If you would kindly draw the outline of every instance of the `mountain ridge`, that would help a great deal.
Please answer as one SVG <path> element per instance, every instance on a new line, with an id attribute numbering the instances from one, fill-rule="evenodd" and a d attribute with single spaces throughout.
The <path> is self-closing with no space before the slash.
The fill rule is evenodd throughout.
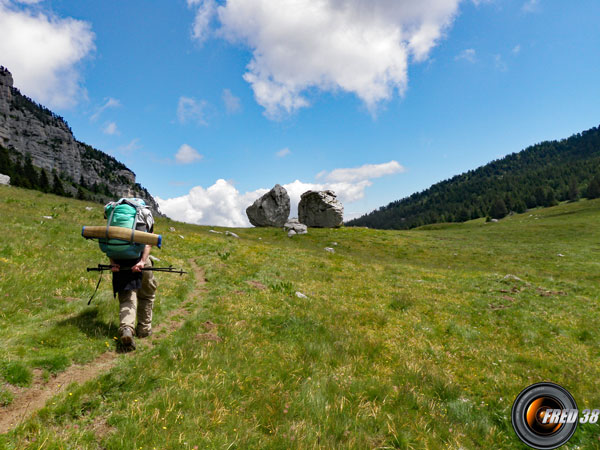
<path id="1" fill-rule="evenodd" d="M 590 198 L 598 197 L 600 157 L 600 127 L 594 127 L 561 140 L 546 141 L 530 146 L 519 152 L 509 154 L 502 158 L 437 183 L 422 191 L 392 202 L 360 217 L 346 222 L 346 226 L 362 226 L 385 229 L 407 229 L 440 222 L 460 222 L 486 216 L 501 218 L 510 211 L 523 212 L 527 209 L 539 206 L 550 206 L 559 201 L 576 200 L 583 191 Z"/>
<path id="2" fill-rule="evenodd" d="M 15 87 L 12 75 L 7 68 L 0 66 L 0 147 L 7 149 L 9 156 L 14 162 L 29 157 L 32 164 L 40 170 L 55 172 L 64 182 L 66 194 L 74 195 L 81 187 L 102 186 L 102 195 L 98 200 L 105 200 L 111 197 L 136 197 L 144 199 L 154 212 L 159 213 L 158 204 L 149 192 L 136 181 L 135 173 L 113 157 L 82 142 L 75 139 L 71 129 L 65 120 L 42 105 L 38 104 L 24 95 Z"/>

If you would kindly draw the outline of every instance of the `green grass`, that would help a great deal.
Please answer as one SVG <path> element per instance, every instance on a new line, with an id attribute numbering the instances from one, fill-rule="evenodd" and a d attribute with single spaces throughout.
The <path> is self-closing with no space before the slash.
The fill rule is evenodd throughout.
<path id="1" fill-rule="evenodd" d="M 527 384 L 551 380 L 569 389 L 581 408 L 600 408 L 599 377 L 599 298 L 600 201 L 582 201 L 512 216 L 497 223 L 471 222 L 402 232 L 359 229 L 309 230 L 309 234 L 290 238 L 278 229 L 235 229 L 240 239 L 208 232 L 209 228 L 157 219 L 156 230 L 164 235 L 164 248 L 153 252 L 163 264 L 191 268 L 190 259 L 205 269 L 207 282 L 182 328 L 162 340 L 154 349 L 120 357 L 114 370 L 82 386 L 74 385 L 16 430 L 0 438 L 0 448 L 81 448 L 85 449 L 302 448 L 523 448 L 512 430 L 509 413 L 515 397 Z M 90 308 L 85 304 L 98 280 L 84 269 L 103 261 L 96 244 L 80 237 L 80 226 L 102 224 L 102 211 L 98 205 L 0 186 L 0 349 L 0 368 L 15 363 L 30 372 L 38 368 L 52 376 L 74 363 L 85 363 L 113 346 L 117 323 L 117 302 L 112 299 L 108 277 Z M 159 274 L 156 323 L 192 293 L 194 275 L 184 277 Z M 600 425 L 581 424 L 566 448 L 599 448 Z M 222 342 L 204 338 L 206 320 L 215 323 Z M 337 242 L 334 255 L 323 250 Z"/>

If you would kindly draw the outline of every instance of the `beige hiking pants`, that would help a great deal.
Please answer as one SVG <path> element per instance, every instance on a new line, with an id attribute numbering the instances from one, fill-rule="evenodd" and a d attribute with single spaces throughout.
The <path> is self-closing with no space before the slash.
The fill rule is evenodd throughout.
<path id="1" fill-rule="evenodd" d="M 136 317 L 137 319 L 137 331 L 146 333 L 151 330 L 152 312 L 157 282 L 152 271 L 143 271 L 141 288 L 136 291 L 123 291 L 118 293 L 120 308 L 120 325 L 119 330 L 123 330 L 126 327 L 130 327 L 132 331 L 136 331 Z M 144 267 L 152 267 L 151 261 L 148 261 Z"/>

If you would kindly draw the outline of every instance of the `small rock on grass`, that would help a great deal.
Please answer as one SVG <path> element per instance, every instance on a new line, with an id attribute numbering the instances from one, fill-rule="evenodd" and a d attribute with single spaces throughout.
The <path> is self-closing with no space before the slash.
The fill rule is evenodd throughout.
<path id="1" fill-rule="evenodd" d="M 233 238 L 238 238 L 239 240 L 239 236 L 235 233 L 228 231 L 227 232 L 226 230 L 225 235 L 235 237 Z"/>
<path id="2" fill-rule="evenodd" d="M 179 235 L 179 236 L 181 239 L 185 239 L 183 235 Z"/>
<path id="3" fill-rule="evenodd" d="M 334 249 L 330 247 L 325 247 L 325 251 L 326 251 L 330 253 L 335 253 L 335 249 Z"/>
<path id="4" fill-rule="evenodd" d="M 296 297 L 305 299 L 306 298 L 308 297 L 304 294 L 298 291 L 295 292 Z"/>
<path id="5" fill-rule="evenodd" d="M 291 237 L 297 234 L 293 229 L 290 229 L 287 234 L 288 237 Z"/>
<path id="6" fill-rule="evenodd" d="M 209 230 L 210 233 L 223 234 L 222 232 L 214 230 L 210 229 L 212 230 Z"/>
<path id="7" fill-rule="evenodd" d="M 504 276 L 503 279 L 506 280 L 523 281 L 522 279 L 516 276 L 511 274 L 508 274 Z"/>
<path id="8" fill-rule="evenodd" d="M 177 230 L 173 227 L 169 227 L 169 231 L 174 232 Z"/>
<path id="9" fill-rule="evenodd" d="M 43 216 L 44 219 L 49 219 L 50 220 L 54 218 L 51 216 Z"/>

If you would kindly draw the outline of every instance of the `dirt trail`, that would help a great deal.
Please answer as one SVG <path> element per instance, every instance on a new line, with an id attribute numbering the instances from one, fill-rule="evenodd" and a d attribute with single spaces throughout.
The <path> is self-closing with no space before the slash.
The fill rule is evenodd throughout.
<path id="1" fill-rule="evenodd" d="M 6 407 L 0 407 L 0 434 L 4 434 L 18 425 L 36 411 L 42 408 L 50 398 L 64 391 L 68 385 L 74 382 L 82 384 L 113 368 L 119 357 L 127 357 L 127 354 L 121 356 L 114 350 L 103 353 L 90 363 L 83 365 L 73 365 L 63 372 L 45 382 L 37 375 L 32 386 L 17 392 L 11 404 Z M 189 312 L 186 307 L 196 303 L 203 290 L 205 282 L 204 272 L 191 259 L 190 263 L 194 271 L 196 282 L 196 286 L 186 301 L 181 304 L 176 310 L 171 311 L 167 317 L 159 324 L 153 327 L 153 335 L 149 338 L 138 342 L 138 352 L 152 348 L 156 342 L 168 336 L 182 325 Z"/>

